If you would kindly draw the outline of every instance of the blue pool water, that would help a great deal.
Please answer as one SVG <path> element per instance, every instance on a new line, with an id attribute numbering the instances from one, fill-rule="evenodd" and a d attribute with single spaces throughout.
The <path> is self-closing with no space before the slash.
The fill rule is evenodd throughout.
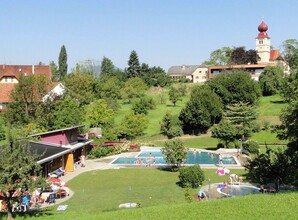
<path id="1" fill-rule="evenodd" d="M 142 151 L 140 154 L 135 157 L 120 157 L 111 163 L 114 164 L 123 164 L 127 165 L 142 164 L 148 164 L 151 158 L 151 164 L 156 165 L 166 164 L 166 163 L 160 150 L 151 150 L 153 151 L 145 150 L 147 151 Z M 189 151 L 187 155 L 187 159 L 184 164 L 218 164 L 218 155 L 213 153 L 203 152 L 197 152 Z M 232 157 L 223 157 L 223 164 L 227 165 L 236 164 L 237 164 L 234 158 Z M 151 157 L 150 156 L 151 153 Z"/>
<path id="2" fill-rule="evenodd" d="M 236 185 L 234 186 L 229 186 L 226 188 L 220 189 L 220 192 L 227 196 L 244 196 L 250 194 L 255 194 L 259 193 L 259 188 L 258 188 L 251 186 Z"/>

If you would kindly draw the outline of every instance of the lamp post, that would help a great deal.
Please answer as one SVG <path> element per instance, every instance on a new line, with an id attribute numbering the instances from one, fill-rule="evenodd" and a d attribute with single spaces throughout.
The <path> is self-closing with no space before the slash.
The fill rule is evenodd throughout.
<path id="1" fill-rule="evenodd" d="M 211 191 L 210 178 L 208 180 L 209 189 L 208 187 L 208 193 L 210 199 L 211 197 Z"/>

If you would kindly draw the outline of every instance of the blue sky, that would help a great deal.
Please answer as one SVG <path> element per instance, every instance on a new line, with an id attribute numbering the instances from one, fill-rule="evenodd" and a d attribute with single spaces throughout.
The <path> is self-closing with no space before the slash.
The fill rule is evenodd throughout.
<path id="1" fill-rule="evenodd" d="M 141 63 L 146 63 L 150 66 L 160 66 L 167 71 L 170 66 L 186 64 L 194 65 L 199 64 L 208 59 L 211 52 L 225 46 L 244 46 L 248 49 L 255 49 L 255 38 L 258 33 L 257 27 L 261 22 L 263 17 L 269 28 L 268 33 L 271 38 L 271 45 L 278 49 L 284 40 L 293 38 L 298 39 L 297 17 L 298 1 L 294 0 L 201 0 L 76 0 L 45 0 L 41 1 L 35 0 L 2 0 L 0 10 L 0 25 L 1 31 L 0 54 L 0 64 L 36 64 L 40 61 L 47 64 L 52 60 L 57 63 L 61 46 L 65 45 L 67 51 L 69 68 L 73 68 L 78 61 L 89 59 L 102 60 L 103 56 L 110 58 L 117 67 L 125 69 L 131 51 L 136 49 Z"/>

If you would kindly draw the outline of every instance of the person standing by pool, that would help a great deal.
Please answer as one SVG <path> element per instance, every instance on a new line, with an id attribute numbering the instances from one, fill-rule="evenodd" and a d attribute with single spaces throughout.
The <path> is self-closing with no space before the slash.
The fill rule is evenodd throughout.
<path id="1" fill-rule="evenodd" d="M 219 165 L 223 165 L 222 158 L 222 156 L 219 152 L 218 159 L 219 157 Z"/>

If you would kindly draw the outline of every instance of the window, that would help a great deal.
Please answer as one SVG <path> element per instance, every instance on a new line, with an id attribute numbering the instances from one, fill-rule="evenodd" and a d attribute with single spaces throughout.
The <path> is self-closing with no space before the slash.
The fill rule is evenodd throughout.
<path id="1" fill-rule="evenodd" d="M 8 82 L 8 77 L 5 77 L 5 82 Z"/>
<path id="2" fill-rule="evenodd" d="M 259 40 L 259 44 L 263 44 L 263 40 Z"/>

